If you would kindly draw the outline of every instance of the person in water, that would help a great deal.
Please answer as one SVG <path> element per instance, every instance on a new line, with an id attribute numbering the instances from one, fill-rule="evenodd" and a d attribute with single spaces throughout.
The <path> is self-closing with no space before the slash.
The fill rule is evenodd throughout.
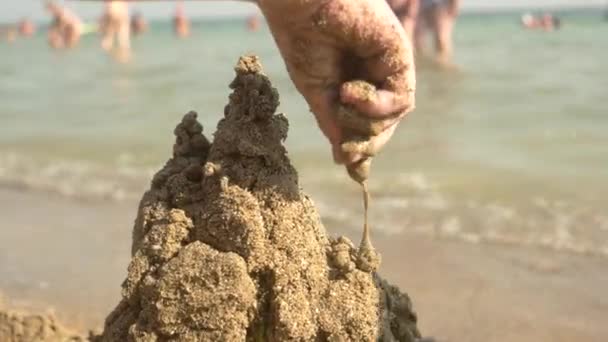
<path id="1" fill-rule="evenodd" d="M 137 12 L 132 15 L 131 20 L 131 31 L 134 36 L 140 35 L 148 30 L 148 24 L 143 16 L 140 12 Z"/>
<path id="2" fill-rule="evenodd" d="M 411 41 L 413 41 L 413 38 L 418 16 L 419 10 L 419 0 L 387 0 L 392 9 L 399 20 L 403 26 Z"/>
<path id="3" fill-rule="evenodd" d="M 549 13 L 544 13 L 540 20 L 542 29 L 547 32 L 551 32 L 556 30 L 560 28 L 561 26 L 561 20 Z"/>
<path id="4" fill-rule="evenodd" d="M 20 36 L 25 37 L 29 37 L 33 36 L 36 32 L 36 27 L 34 23 L 29 19 L 28 18 L 24 18 L 18 23 L 17 27 Z"/>
<path id="5" fill-rule="evenodd" d="M 418 52 L 425 53 L 425 43 L 426 35 L 430 32 L 432 35 L 435 51 L 435 58 L 440 65 L 449 66 L 453 55 L 453 31 L 455 23 L 459 13 L 460 4 L 460 0 L 420 0 L 420 4 L 418 20 L 416 24 L 414 43 Z"/>
<path id="6" fill-rule="evenodd" d="M 259 30 L 260 25 L 260 21 L 257 15 L 250 15 L 247 19 L 246 23 L 247 29 L 247 30 L 251 32 L 255 32 Z"/>
<path id="7" fill-rule="evenodd" d="M 185 14 L 184 6 L 182 1 L 179 1 L 176 6 L 176 9 L 173 21 L 174 31 L 177 36 L 181 38 L 189 37 L 190 33 L 190 22 Z"/>
<path id="8" fill-rule="evenodd" d="M 51 47 L 58 49 L 71 48 L 77 45 L 81 36 L 83 28 L 83 24 L 79 17 L 68 9 L 59 5 L 54 2 L 47 2 L 46 8 L 53 18 L 48 30 L 48 40 Z"/>
<path id="9" fill-rule="evenodd" d="M 4 40 L 5 41 L 9 43 L 13 42 L 17 39 L 18 31 L 13 25 L 8 25 L 4 26 L 0 26 L 0 41 Z"/>
<path id="10" fill-rule="evenodd" d="M 527 13 L 521 16 L 521 24 L 524 28 L 532 30 L 541 30 L 549 32 L 559 29 L 561 26 L 561 20 L 549 13 L 545 13 L 540 17 L 536 17 L 529 13 Z"/>
<path id="11" fill-rule="evenodd" d="M 101 45 L 104 50 L 108 52 L 114 52 L 119 59 L 128 59 L 130 55 L 130 43 L 131 27 L 128 3 L 125 1 L 119 1 L 105 0 L 105 10 L 100 22 L 100 31 L 102 35 Z"/>

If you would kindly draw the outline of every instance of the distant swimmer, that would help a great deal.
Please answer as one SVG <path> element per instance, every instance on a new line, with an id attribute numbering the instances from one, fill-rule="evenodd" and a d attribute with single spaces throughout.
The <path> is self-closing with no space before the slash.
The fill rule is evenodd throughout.
<path id="1" fill-rule="evenodd" d="M 534 16 L 530 13 L 527 13 L 521 16 L 521 23 L 522 27 L 532 30 L 542 30 L 546 32 L 550 32 L 561 28 L 561 20 L 550 13 L 546 13 L 539 17 Z"/>
<path id="2" fill-rule="evenodd" d="M 134 36 L 140 35 L 148 30 L 148 23 L 140 12 L 137 12 L 132 15 L 131 20 L 131 31 Z"/>
<path id="3" fill-rule="evenodd" d="M 535 29 L 539 27 L 540 27 L 540 22 L 530 13 L 526 13 L 521 16 L 521 24 L 524 28 L 531 29 Z"/>
<path id="4" fill-rule="evenodd" d="M 412 41 L 416 25 L 419 10 L 420 0 L 386 0 L 395 14 L 403 26 L 410 39 Z"/>
<path id="5" fill-rule="evenodd" d="M 542 16 L 541 21 L 542 27 L 545 31 L 549 32 L 554 31 L 560 28 L 561 26 L 561 20 L 549 13 L 546 13 Z"/>
<path id="6" fill-rule="evenodd" d="M 10 26 L 0 26 L 0 41 L 4 40 L 9 43 L 10 43 L 14 42 L 17 38 L 18 33 L 17 29 L 13 26 L 12 25 Z"/>
<path id="7" fill-rule="evenodd" d="M 173 22 L 175 34 L 181 38 L 188 37 L 190 34 L 190 22 L 185 14 L 183 3 L 182 1 L 179 1 L 176 6 L 176 10 Z"/>
<path id="8" fill-rule="evenodd" d="M 453 31 L 455 23 L 459 13 L 460 0 L 420 0 L 420 6 L 414 42 L 417 50 L 423 52 L 425 48 L 424 45 L 427 32 L 432 32 L 436 56 L 436 60 L 442 65 L 447 66 L 451 65 L 451 61 L 453 54 Z"/>
<path id="9" fill-rule="evenodd" d="M 82 34 L 83 26 L 82 22 L 78 16 L 68 9 L 61 6 L 52 1 L 46 2 L 46 8 L 53 18 L 48 31 L 48 40 L 51 47 L 59 49 L 66 48 L 71 48 L 77 45 Z"/>
<path id="10" fill-rule="evenodd" d="M 561 28 L 562 24 L 562 22 L 560 18 L 554 16 L 553 19 L 553 29 L 555 30 L 559 30 Z"/>
<path id="11" fill-rule="evenodd" d="M 29 19 L 27 18 L 23 18 L 18 24 L 18 31 L 21 36 L 26 37 L 30 37 L 34 35 L 36 31 L 36 27 L 34 23 Z"/>
<path id="12" fill-rule="evenodd" d="M 116 53 L 116 56 L 121 60 L 125 60 L 129 58 L 130 54 L 130 42 L 131 26 L 128 3 L 125 1 L 105 1 L 105 10 L 100 23 L 100 30 L 102 37 L 101 46 L 106 51 Z M 117 43 L 117 50 L 114 50 L 115 46 L 115 40 Z"/>
<path id="13" fill-rule="evenodd" d="M 259 30 L 260 22 L 259 17 L 256 15 L 252 15 L 247 18 L 247 30 L 251 32 L 255 32 Z"/>

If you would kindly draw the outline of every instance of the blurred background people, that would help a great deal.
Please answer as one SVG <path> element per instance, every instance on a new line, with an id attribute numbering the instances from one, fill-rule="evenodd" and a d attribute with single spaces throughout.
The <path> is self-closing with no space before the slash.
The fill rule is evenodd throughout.
<path id="1" fill-rule="evenodd" d="M 126 1 L 112 1 L 106 0 L 104 12 L 100 24 L 100 30 L 102 37 L 101 46 L 105 51 L 114 53 L 121 60 L 130 58 L 130 45 L 131 23 L 128 4 Z"/>
<path id="2" fill-rule="evenodd" d="M 546 32 L 550 32 L 561 28 L 561 19 L 549 13 L 545 13 L 541 16 L 535 16 L 530 13 L 524 13 L 521 18 L 521 24 L 525 29 L 536 30 L 542 30 Z"/>
<path id="3" fill-rule="evenodd" d="M 4 26 L 0 26 L 0 41 L 4 40 L 5 41 L 10 43 L 15 41 L 17 37 L 17 31 L 14 26 L 10 25 L 6 25 Z"/>
<path id="4" fill-rule="evenodd" d="M 247 18 L 247 30 L 251 32 L 255 32 L 259 30 L 260 24 L 260 18 L 256 15 L 252 15 Z"/>
<path id="5" fill-rule="evenodd" d="M 131 20 L 131 31 L 134 36 L 140 35 L 148 30 L 148 24 L 141 12 L 136 12 L 132 15 Z"/>
<path id="6" fill-rule="evenodd" d="M 549 13 L 545 13 L 541 18 L 541 26 L 544 31 L 550 32 L 559 29 L 561 25 L 561 20 Z"/>
<path id="7" fill-rule="evenodd" d="M 190 20 L 186 17 L 184 8 L 183 1 L 179 1 L 176 6 L 176 9 L 173 21 L 174 31 L 177 36 L 181 38 L 189 37 L 190 33 Z"/>
<path id="8" fill-rule="evenodd" d="M 413 41 L 413 37 L 419 11 L 420 0 L 387 0 L 387 1 L 393 10 L 395 14 L 402 24 L 411 41 Z"/>
<path id="9" fill-rule="evenodd" d="M 539 20 L 530 13 L 526 13 L 522 15 L 521 20 L 521 24 L 524 28 L 529 29 L 535 29 L 541 26 Z"/>
<path id="10" fill-rule="evenodd" d="M 450 66 L 453 53 L 453 31 L 455 23 L 459 13 L 460 5 L 460 0 L 420 0 L 418 20 L 416 22 L 414 41 L 415 48 L 419 54 L 423 54 L 427 53 L 425 44 L 429 34 L 431 35 L 434 46 L 435 54 L 434 58 L 441 66 Z"/>
<path id="11" fill-rule="evenodd" d="M 34 35 L 36 31 L 36 27 L 34 23 L 28 18 L 23 18 L 18 24 L 18 31 L 20 36 L 25 37 L 30 37 Z"/>
<path id="12" fill-rule="evenodd" d="M 51 47 L 59 49 L 64 48 L 71 48 L 77 45 L 82 34 L 83 24 L 79 17 L 74 13 L 68 9 L 54 2 L 50 1 L 46 3 L 46 8 L 53 18 L 48 30 L 48 40 Z"/>

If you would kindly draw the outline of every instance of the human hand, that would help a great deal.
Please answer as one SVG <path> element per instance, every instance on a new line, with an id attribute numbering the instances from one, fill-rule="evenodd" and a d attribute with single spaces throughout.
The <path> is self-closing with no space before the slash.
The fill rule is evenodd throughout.
<path id="1" fill-rule="evenodd" d="M 296 87 L 305 98 L 314 114 L 320 128 L 331 143 L 334 160 L 338 163 L 349 165 L 357 163 L 376 153 L 388 142 L 398 123 L 414 106 L 415 72 L 411 45 L 403 28 L 385 1 L 381 0 L 258 0 L 259 4 L 265 16 L 285 62 L 290 76 Z M 344 151 L 341 145 L 346 139 L 346 131 L 335 115 L 340 105 L 349 105 L 372 120 L 381 121 L 381 128 L 378 134 L 371 137 L 367 150 L 367 155 L 351 151 Z M 351 85 L 354 80 L 363 80 L 377 86 L 371 96 L 361 96 Z"/>

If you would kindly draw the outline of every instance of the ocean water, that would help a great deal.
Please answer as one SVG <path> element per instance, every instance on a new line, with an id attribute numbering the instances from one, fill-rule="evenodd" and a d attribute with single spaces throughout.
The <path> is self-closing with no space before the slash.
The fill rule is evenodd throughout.
<path id="1" fill-rule="evenodd" d="M 555 249 L 565 252 L 608 256 L 608 24 L 595 15 L 566 15 L 563 30 L 553 33 L 521 31 L 515 15 L 467 16 L 459 21 L 455 34 L 457 71 L 442 71 L 419 62 L 417 108 L 400 126 L 389 146 L 376 158 L 370 183 L 373 199 L 370 219 L 374 234 L 423 234 L 478 243 L 510 243 Z M 281 109 L 290 119 L 289 153 L 300 174 L 302 187 L 313 196 L 328 228 L 361 230 L 362 208 L 360 189 L 349 179 L 343 169 L 332 164 L 328 148 L 304 102 L 292 86 L 269 33 L 264 29 L 256 33 L 247 32 L 242 21 L 197 22 L 191 39 L 175 40 L 168 23 L 154 23 L 150 32 L 134 40 L 134 61 L 120 65 L 101 52 L 95 35 L 86 36 L 76 50 L 59 52 L 48 50 L 43 32 L 33 39 L 0 44 L 0 186 L 40 192 L 51 192 L 90 200 L 119 201 L 140 197 L 154 173 L 171 154 L 173 127 L 187 111 L 196 109 L 209 137 L 225 106 L 237 56 L 253 52 L 261 57 L 267 73 L 281 93 Z"/>

